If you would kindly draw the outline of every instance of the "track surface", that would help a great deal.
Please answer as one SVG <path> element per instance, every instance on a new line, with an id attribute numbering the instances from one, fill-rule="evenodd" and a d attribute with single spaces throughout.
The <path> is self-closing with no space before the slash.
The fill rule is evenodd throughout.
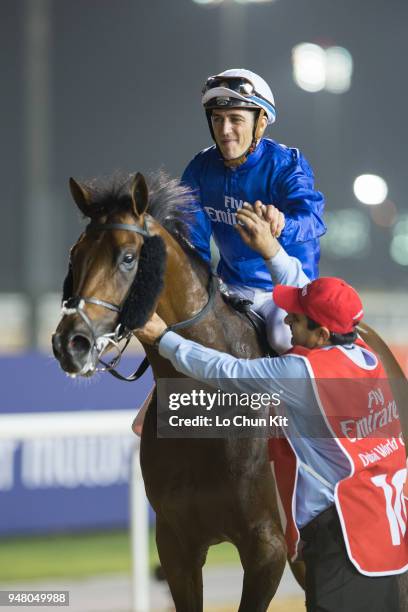
<path id="1" fill-rule="evenodd" d="M 22 606 L 17 609 L 24 611 L 38 610 L 60 612 L 67 610 L 67 612 L 131 612 L 131 585 L 129 576 L 115 576 L 95 577 L 80 581 L 68 580 L 42 583 L 8 584 L 0 584 L 0 590 L 25 590 L 30 589 L 41 590 L 62 589 L 70 591 L 70 604 L 68 608 L 61 607 L 53 608 L 47 607 L 35 608 Z M 242 569 L 237 566 L 219 566 L 204 570 L 204 606 L 205 612 L 237 612 L 242 580 Z M 274 602 L 269 608 L 270 612 L 304 612 L 305 608 L 302 592 L 287 569 L 285 573 Z M 174 611 L 166 585 L 152 580 L 150 592 L 151 604 L 151 612 L 167 612 Z M 15 608 L 2 607 L 2 610 L 12 612 Z"/>

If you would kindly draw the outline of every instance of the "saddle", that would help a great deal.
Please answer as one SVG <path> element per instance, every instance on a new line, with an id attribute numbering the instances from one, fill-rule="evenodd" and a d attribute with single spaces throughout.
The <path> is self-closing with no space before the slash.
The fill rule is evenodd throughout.
<path id="1" fill-rule="evenodd" d="M 250 300 L 230 295 L 222 291 L 221 293 L 223 300 L 235 310 L 247 318 L 253 327 L 258 338 L 264 356 L 275 357 L 277 354 L 268 343 L 267 339 L 265 319 L 260 315 L 251 309 L 253 302 Z"/>

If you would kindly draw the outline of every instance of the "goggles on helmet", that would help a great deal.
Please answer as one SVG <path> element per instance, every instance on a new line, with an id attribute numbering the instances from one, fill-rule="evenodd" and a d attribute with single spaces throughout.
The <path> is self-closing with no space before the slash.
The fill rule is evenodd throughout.
<path id="1" fill-rule="evenodd" d="M 256 91 L 255 87 L 251 81 L 242 77 L 231 77 L 217 76 L 208 78 L 202 90 L 202 95 L 211 90 L 217 88 L 227 88 L 243 96 L 256 96 L 264 100 L 270 104 L 260 93 Z"/>
<path id="2" fill-rule="evenodd" d="M 216 75 L 208 78 L 202 90 L 204 107 L 208 109 L 216 107 L 233 106 L 246 106 L 246 105 L 264 108 L 268 116 L 268 123 L 273 123 L 275 119 L 276 113 L 272 95 L 272 100 L 268 99 L 257 91 L 254 84 L 247 77 Z M 220 100 L 223 98 L 222 102 L 214 104 L 213 100 Z M 222 90 L 226 93 L 220 94 L 215 90 Z M 215 96 L 211 96 L 211 91 L 215 91 Z M 227 91 L 231 92 L 229 101 Z"/>
<path id="3" fill-rule="evenodd" d="M 241 95 L 245 96 L 256 95 L 260 96 L 256 91 L 254 85 L 248 80 L 244 78 L 240 77 L 221 77 L 217 76 L 215 77 L 210 77 L 206 82 L 202 90 L 202 94 L 205 94 L 209 90 L 221 87 L 227 88 Z"/>

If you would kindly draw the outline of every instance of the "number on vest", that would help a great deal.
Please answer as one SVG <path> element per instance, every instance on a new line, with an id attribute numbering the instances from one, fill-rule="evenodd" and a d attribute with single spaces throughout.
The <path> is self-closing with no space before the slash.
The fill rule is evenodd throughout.
<path id="1" fill-rule="evenodd" d="M 371 478 L 374 485 L 382 489 L 384 493 L 386 506 L 386 514 L 389 522 L 392 544 L 396 546 L 401 544 L 401 534 L 404 538 L 407 526 L 407 515 L 403 493 L 403 487 L 406 479 L 407 471 L 405 467 L 395 473 L 390 484 L 386 481 L 386 474 L 382 474 Z"/>

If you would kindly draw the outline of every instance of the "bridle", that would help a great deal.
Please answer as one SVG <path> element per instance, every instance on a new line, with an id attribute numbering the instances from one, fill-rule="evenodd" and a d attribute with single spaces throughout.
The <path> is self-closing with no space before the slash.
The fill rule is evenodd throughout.
<path id="1" fill-rule="evenodd" d="M 62 305 L 61 316 L 76 314 L 80 316 L 91 333 L 92 341 L 90 352 L 97 353 L 96 362 L 102 364 L 102 367 L 92 367 L 92 371 L 97 372 L 107 371 L 115 377 L 121 380 L 131 382 L 140 378 L 150 365 L 146 356 L 134 373 L 125 377 L 116 370 L 124 352 L 128 346 L 134 331 L 126 328 L 120 321 L 114 331 L 97 337 L 91 320 L 84 310 L 85 304 L 92 304 L 103 307 L 121 315 L 123 305 L 117 305 L 95 297 L 73 296 L 64 301 Z M 188 319 L 169 326 L 166 331 L 175 331 L 194 324 L 203 318 L 212 307 L 214 300 L 218 283 L 216 277 L 210 272 L 208 288 L 209 297 L 207 302 L 197 314 Z M 144 237 L 144 239 L 152 237 L 148 229 L 145 215 L 143 228 L 135 224 L 113 223 L 90 223 L 85 230 L 86 233 L 110 230 L 120 230 L 134 232 Z M 114 349 L 118 354 L 109 362 L 105 362 L 101 357 L 107 348 Z M 123 341 L 125 342 L 122 348 L 118 345 Z"/>

